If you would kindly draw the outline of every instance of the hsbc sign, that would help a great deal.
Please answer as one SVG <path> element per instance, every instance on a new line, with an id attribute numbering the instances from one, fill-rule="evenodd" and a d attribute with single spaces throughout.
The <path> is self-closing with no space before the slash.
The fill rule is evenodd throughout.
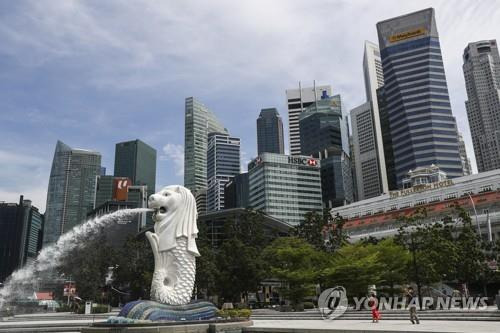
<path id="1" fill-rule="evenodd" d="M 288 163 L 291 164 L 295 164 L 311 166 L 315 167 L 318 166 L 318 161 L 312 158 L 297 157 L 289 156 L 288 159 Z"/>

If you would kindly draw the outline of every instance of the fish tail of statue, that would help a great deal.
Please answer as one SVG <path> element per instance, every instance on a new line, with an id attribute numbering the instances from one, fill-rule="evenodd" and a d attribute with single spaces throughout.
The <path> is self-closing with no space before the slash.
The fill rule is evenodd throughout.
<path id="1" fill-rule="evenodd" d="M 156 301 L 166 304 L 177 305 L 187 304 L 190 302 L 195 281 L 195 256 L 188 251 L 188 239 L 185 237 L 179 237 L 175 248 L 169 251 L 158 251 L 158 236 L 149 232 L 145 234 L 151 245 L 153 251 L 155 267 L 151 287 L 151 298 Z"/>

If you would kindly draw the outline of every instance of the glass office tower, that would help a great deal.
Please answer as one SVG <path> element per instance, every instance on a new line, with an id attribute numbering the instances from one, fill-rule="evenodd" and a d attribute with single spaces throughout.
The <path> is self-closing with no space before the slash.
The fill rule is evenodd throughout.
<path id="1" fill-rule="evenodd" d="M 200 190 L 206 189 L 207 184 L 207 146 L 208 134 L 212 132 L 216 132 L 228 134 L 227 130 L 223 126 L 217 119 L 213 113 L 203 104 L 192 97 L 185 99 L 185 142 L 184 147 L 185 151 L 184 158 L 184 186 L 192 191 L 194 195 L 199 192 L 201 196 Z"/>
<path id="2" fill-rule="evenodd" d="M 395 171 L 398 187 L 402 185 L 402 180 L 409 170 L 435 164 L 451 178 L 462 176 L 463 172 L 459 153 L 457 129 L 455 119 L 452 115 L 435 17 L 433 7 L 416 12 L 379 22 L 377 26 L 384 78 L 385 106 L 388 116 L 394 159 Z"/>
<path id="3" fill-rule="evenodd" d="M 132 180 L 133 185 L 138 186 L 142 186 L 146 185 L 149 194 L 155 193 L 156 171 L 157 154 L 155 149 L 138 139 L 131 141 L 117 143 L 115 149 L 114 177 L 126 177 Z"/>
<path id="4" fill-rule="evenodd" d="M 208 177 L 206 198 L 207 202 L 207 212 L 225 209 L 225 186 L 232 178 L 240 173 L 240 139 L 226 134 L 218 133 L 210 133 L 208 136 L 207 159 L 207 179 Z"/>
<path id="5" fill-rule="evenodd" d="M 282 120 L 276 108 L 267 108 L 261 110 L 259 117 L 257 120 L 257 133 L 258 155 L 265 152 L 284 154 L 284 148 L 283 125 Z"/>
<path id="6" fill-rule="evenodd" d="M 48 187 L 47 199 L 43 240 L 44 246 L 51 243 L 56 242 L 59 236 L 86 220 L 87 213 L 93 209 L 95 195 L 96 177 L 100 174 L 101 168 L 101 157 L 100 153 L 92 151 L 72 148 L 58 140 L 55 150 Z"/>
<path id="7" fill-rule="evenodd" d="M 260 210 L 266 214 L 294 225 L 304 221 L 304 215 L 308 212 L 315 211 L 322 212 L 322 198 L 320 168 L 320 160 L 305 156 L 291 156 L 269 153 L 263 153 L 248 165 L 249 183 L 249 199 L 250 207 L 256 210 Z"/>

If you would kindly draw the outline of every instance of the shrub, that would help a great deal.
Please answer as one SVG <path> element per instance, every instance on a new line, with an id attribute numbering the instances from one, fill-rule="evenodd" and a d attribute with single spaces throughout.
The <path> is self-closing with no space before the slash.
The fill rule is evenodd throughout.
<path id="1" fill-rule="evenodd" d="M 56 312 L 72 312 L 72 310 L 69 305 L 65 304 L 62 304 L 60 307 L 56 308 Z"/>
<path id="2" fill-rule="evenodd" d="M 251 316 L 251 312 L 252 313 L 250 309 L 227 309 L 225 310 L 219 310 L 218 313 L 219 316 L 225 318 L 243 318 L 247 319 Z"/>
<path id="3" fill-rule="evenodd" d="M 304 309 L 314 309 L 314 303 L 312 302 L 305 302 L 303 303 Z"/>

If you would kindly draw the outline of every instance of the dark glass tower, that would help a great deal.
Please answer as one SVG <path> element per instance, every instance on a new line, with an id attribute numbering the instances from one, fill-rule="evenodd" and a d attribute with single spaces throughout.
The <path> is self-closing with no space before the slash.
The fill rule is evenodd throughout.
<path id="1" fill-rule="evenodd" d="M 124 142 L 116 144 L 114 171 L 114 176 L 119 177 L 126 177 L 131 179 L 134 185 L 146 185 L 149 194 L 155 193 L 156 171 L 156 150 L 140 140 Z"/>
<path id="2" fill-rule="evenodd" d="M 93 209 L 95 193 L 96 177 L 100 174 L 101 168 L 101 155 L 97 152 L 81 149 L 72 148 L 58 140 L 55 151 L 51 171 L 47 195 L 47 202 L 45 215 L 44 238 L 43 240 L 44 246 L 49 243 L 56 242 L 59 236 L 86 220 L 87 213 Z"/>
<path id="3" fill-rule="evenodd" d="M 379 22 L 377 26 L 384 78 L 385 106 L 387 113 L 394 157 L 395 171 L 398 187 L 401 187 L 402 180 L 410 170 L 435 164 L 451 178 L 463 176 L 463 171 L 459 153 L 457 129 L 455 119 L 452 115 L 435 17 L 433 7 L 416 12 Z"/>
<path id="4" fill-rule="evenodd" d="M 209 133 L 208 137 L 207 152 L 207 192 L 206 196 L 207 208 L 207 212 L 225 209 L 225 185 L 236 175 L 240 174 L 240 139 L 224 133 Z"/>
<path id="5" fill-rule="evenodd" d="M 276 108 L 267 108 L 261 110 L 259 117 L 257 120 L 257 133 L 258 155 L 265 152 L 268 152 L 280 154 L 284 154 L 283 124 L 280 116 Z"/>
<path id="6" fill-rule="evenodd" d="M 304 155 L 316 157 L 321 159 L 321 183 L 323 204 L 325 208 L 330 208 L 339 206 L 353 202 L 353 185 L 348 134 L 348 130 L 347 117 L 343 114 L 340 95 L 329 97 L 324 92 L 322 99 L 306 108 L 301 114 L 299 118 L 300 140 L 300 147 Z"/>
<path id="7" fill-rule="evenodd" d="M 13 203 L 0 203 L 0 282 L 4 281 L 12 272 L 26 264 L 34 261 L 42 244 L 42 234 L 44 217 L 40 213 L 37 208 L 32 205 L 30 200 L 24 200 L 21 195 L 19 204 Z"/>

